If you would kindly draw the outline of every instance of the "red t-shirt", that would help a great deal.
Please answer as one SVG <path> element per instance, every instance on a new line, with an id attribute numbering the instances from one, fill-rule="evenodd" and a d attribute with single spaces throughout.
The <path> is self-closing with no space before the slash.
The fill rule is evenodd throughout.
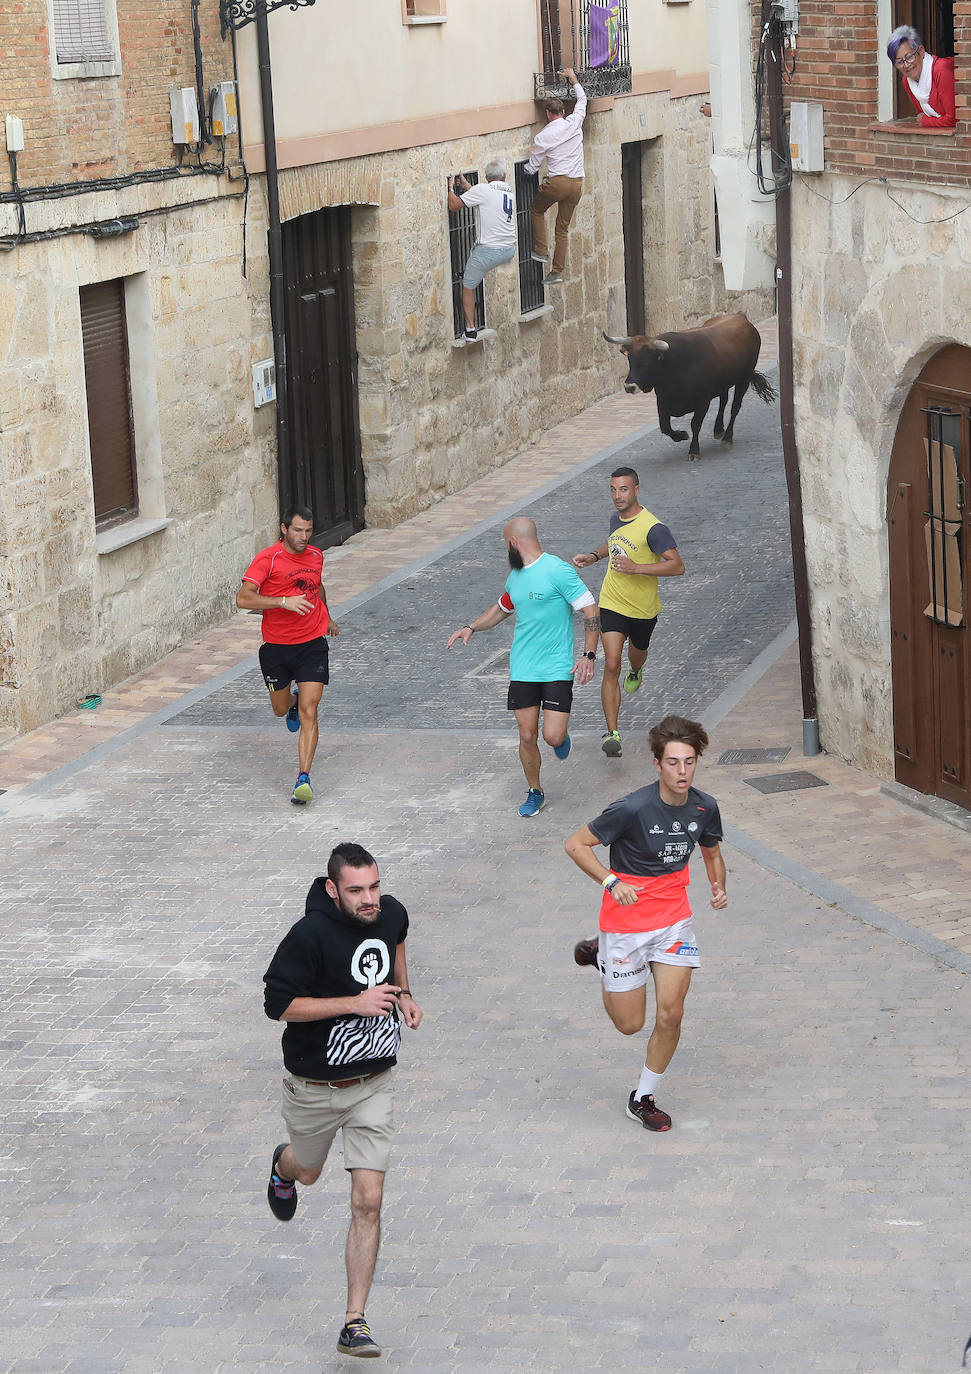
<path id="1" fill-rule="evenodd" d="M 303 615 L 279 607 L 265 609 L 262 614 L 262 632 L 264 641 L 273 644 L 295 644 L 304 643 L 327 634 L 329 626 L 329 612 L 320 595 L 323 557 L 320 550 L 309 544 L 301 554 L 295 554 L 285 547 L 281 541 L 259 552 L 241 579 L 255 586 L 260 594 L 270 597 L 296 597 L 302 595 L 314 603 L 312 610 Z"/>
<path id="2" fill-rule="evenodd" d="M 690 918 L 692 914 L 688 899 L 689 872 L 687 862 L 682 869 L 656 876 L 622 874 L 616 869 L 611 870 L 625 882 L 640 889 L 637 901 L 632 905 L 621 905 L 605 890 L 600 913 L 600 930 L 611 933 L 642 933 L 665 928 Z"/>

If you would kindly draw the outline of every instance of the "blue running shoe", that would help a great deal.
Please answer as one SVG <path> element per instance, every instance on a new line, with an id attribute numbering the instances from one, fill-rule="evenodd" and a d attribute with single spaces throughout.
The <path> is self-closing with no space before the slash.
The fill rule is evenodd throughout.
<path id="1" fill-rule="evenodd" d="M 561 745 L 554 746 L 554 753 L 557 758 L 564 761 L 570 754 L 572 745 L 571 737 L 568 732 Z"/>
<path id="2" fill-rule="evenodd" d="M 520 816 L 526 818 L 530 818 L 536 815 L 545 805 L 545 795 L 540 789 L 529 789 L 524 803 L 518 808 Z"/>
<path id="3" fill-rule="evenodd" d="M 309 775 L 305 771 L 298 774 L 291 799 L 292 804 L 303 805 L 313 800 L 313 792 Z"/>
<path id="4" fill-rule="evenodd" d="M 297 699 L 287 712 L 285 718 L 287 729 L 292 733 L 298 732 L 300 728 L 299 711 L 299 704 Z M 298 699 L 298 689 L 294 687 L 294 696 Z"/>

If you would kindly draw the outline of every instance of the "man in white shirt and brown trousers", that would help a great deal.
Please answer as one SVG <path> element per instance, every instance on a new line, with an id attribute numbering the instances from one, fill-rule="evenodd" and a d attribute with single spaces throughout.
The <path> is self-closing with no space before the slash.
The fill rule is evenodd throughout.
<path id="1" fill-rule="evenodd" d="M 553 265 L 544 278 L 544 284 L 562 283 L 566 260 L 568 230 L 583 189 L 584 167 L 582 126 L 586 110 L 586 96 L 573 70 L 569 68 L 560 73 L 573 87 L 576 103 L 572 114 L 565 116 L 563 102 L 555 98 L 545 101 L 547 125 L 536 135 L 525 169 L 528 173 L 537 174 L 545 156 L 548 171 L 533 201 L 531 212 L 533 243 L 532 257 L 539 262 L 549 263 L 548 241 L 545 215 L 555 203 L 558 207 L 554 233 Z"/>

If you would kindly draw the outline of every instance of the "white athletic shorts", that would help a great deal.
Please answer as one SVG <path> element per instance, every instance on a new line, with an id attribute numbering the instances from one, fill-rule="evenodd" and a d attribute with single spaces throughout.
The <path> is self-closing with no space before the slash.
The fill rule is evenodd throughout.
<path id="1" fill-rule="evenodd" d="M 650 976 L 650 966 L 652 962 L 691 968 L 700 967 L 700 957 L 691 921 L 687 919 L 668 927 L 647 932 L 624 933 L 600 932 L 598 962 L 606 991 L 621 992 L 644 987 Z"/>

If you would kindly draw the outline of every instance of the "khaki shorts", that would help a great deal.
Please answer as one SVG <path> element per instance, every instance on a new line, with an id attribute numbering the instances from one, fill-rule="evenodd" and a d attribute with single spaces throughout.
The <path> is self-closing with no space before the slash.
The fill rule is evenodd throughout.
<path id="1" fill-rule="evenodd" d="M 387 1172 L 393 1135 L 393 1075 L 390 1069 L 365 1082 L 342 1088 L 312 1084 L 297 1075 L 287 1074 L 283 1079 L 282 1111 L 294 1157 L 303 1169 L 322 1169 L 337 1131 L 341 1129 L 345 1170 L 359 1168 Z"/>

